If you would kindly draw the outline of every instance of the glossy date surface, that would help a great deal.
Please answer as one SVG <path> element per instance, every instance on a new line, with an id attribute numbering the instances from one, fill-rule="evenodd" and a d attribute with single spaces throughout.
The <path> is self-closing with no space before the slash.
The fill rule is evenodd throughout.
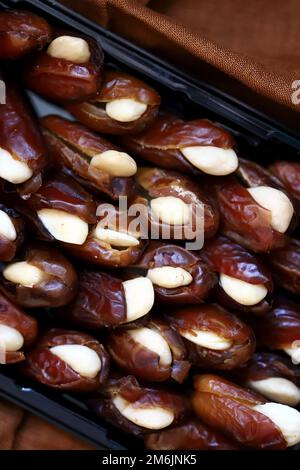
<path id="1" fill-rule="evenodd" d="M 160 96 L 155 90 L 140 80 L 123 72 L 109 70 L 105 72 L 103 82 L 97 96 L 91 100 L 81 103 L 69 104 L 66 109 L 90 129 L 101 133 L 118 135 L 141 131 L 152 123 L 157 116 L 160 103 Z M 122 122 L 112 118 L 107 114 L 105 108 L 106 104 L 114 100 L 120 100 L 123 99 L 130 99 L 146 105 L 147 109 L 139 118 L 129 122 Z"/>
<path id="2" fill-rule="evenodd" d="M 35 50 L 40 49 L 45 45 L 50 42 L 52 35 L 52 30 L 48 23 L 41 17 L 31 12 L 16 10 L 0 11 L 0 41 L 1 45 L 0 56 L 0 60 L 13 60 L 18 59 Z"/>
<path id="3" fill-rule="evenodd" d="M 63 58 L 52 57 L 47 51 L 36 52 L 25 61 L 23 71 L 23 78 L 25 83 L 28 88 L 46 98 L 54 101 L 61 102 L 77 101 L 87 99 L 97 93 L 102 79 L 102 74 L 104 55 L 100 44 L 93 39 L 82 35 L 78 35 L 72 32 L 55 32 L 55 38 L 63 35 L 79 37 L 87 42 L 90 50 L 90 57 L 88 61 L 83 63 L 76 63 Z"/>
<path id="4" fill-rule="evenodd" d="M 180 308 L 174 311 L 169 310 L 166 316 L 171 326 L 182 336 L 189 353 L 189 358 L 194 365 L 205 368 L 213 368 L 223 370 L 228 370 L 233 369 L 241 365 L 250 359 L 255 349 L 255 338 L 251 328 L 234 315 L 225 310 L 216 304 L 201 304 L 203 305 Z M 210 340 L 204 343 L 200 336 L 199 342 L 196 335 L 200 332 L 211 333 L 217 337 L 216 339 L 226 343 L 224 347 L 217 347 L 212 342 L 209 348 Z"/>
<path id="5" fill-rule="evenodd" d="M 265 401 L 261 396 L 240 387 L 220 377 L 212 375 L 203 375 L 195 377 L 195 393 L 193 397 L 193 406 L 196 413 L 204 422 L 233 439 L 245 448 L 277 450 L 286 448 L 286 442 L 281 432 L 269 418 L 253 409 L 254 406 L 265 403 Z"/>
<path id="6" fill-rule="evenodd" d="M 0 294 L 0 325 L 4 325 L 14 329 L 22 335 L 23 339 L 23 345 L 21 350 L 13 351 L 5 351 L 5 363 L 10 364 L 24 361 L 26 353 L 22 350 L 28 348 L 36 340 L 38 333 L 38 326 L 37 322 L 33 317 L 29 316 L 2 294 Z"/>
<path id="7" fill-rule="evenodd" d="M 43 335 L 28 355 L 27 360 L 23 367 L 24 374 L 43 384 L 57 389 L 85 393 L 98 390 L 101 385 L 106 381 L 109 370 L 109 357 L 105 349 L 96 339 L 85 333 L 75 331 L 52 328 Z M 51 348 L 64 345 L 80 345 L 91 349 L 96 352 L 101 362 L 101 369 L 95 377 L 91 378 L 82 376 L 76 371 L 66 362 L 51 351 Z"/>
<path id="8" fill-rule="evenodd" d="M 123 369 L 141 379 L 150 382 L 161 382 L 173 379 L 181 384 L 186 379 L 190 368 L 190 364 L 187 358 L 187 352 L 182 340 L 178 334 L 164 321 L 156 317 L 152 317 L 143 327 L 152 331 L 160 335 L 166 343 L 171 357 L 171 363 L 165 363 L 159 354 L 148 348 L 134 338 L 130 333 L 135 331 L 131 329 L 123 329 L 110 333 L 106 344 L 109 352 L 113 360 Z"/>
<path id="9" fill-rule="evenodd" d="M 77 292 L 78 282 L 77 274 L 72 264 L 60 251 L 45 244 L 38 243 L 34 243 L 25 246 L 20 255 L 12 264 L 4 266 L 2 273 L 0 289 L 5 292 L 5 294 L 19 305 L 26 307 L 44 307 L 55 308 L 63 306 L 71 302 L 74 298 Z M 21 262 L 18 270 L 24 270 L 23 263 L 38 269 L 41 278 L 35 283 L 30 285 L 24 285 L 19 282 L 13 282 L 13 280 L 5 278 L 5 268 Z"/>

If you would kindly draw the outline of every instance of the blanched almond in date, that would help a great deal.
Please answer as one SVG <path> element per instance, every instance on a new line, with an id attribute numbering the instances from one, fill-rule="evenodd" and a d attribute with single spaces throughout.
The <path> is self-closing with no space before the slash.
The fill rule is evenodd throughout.
<path id="1" fill-rule="evenodd" d="M 190 208 L 184 201 L 179 198 L 172 196 L 168 196 L 164 197 L 159 197 L 151 200 L 150 204 L 152 213 L 162 222 L 169 225 L 184 225 L 189 223 L 190 219 Z"/>
<path id="2" fill-rule="evenodd" d="M 0 236 L 2 236 L 6 238 L 11 241 L 15 241 L 17 237 L 16 229 L 15 228 L 9 216 L 6 212 L 0 210 Z"/>
<path id="3" fill-rule="evenodd" d="M 224 176 L 233 173 L 238 167 L 238 159 L 234 149 L 225 149 L 213 146 L 192 146 L 182 148 L 181 151 L 187 160 L 194 166 L 205 173 L 217 176 Z"/>
<path id="4" fill-rule="evenodd" d="M 137 278 L 133 279 L 123 282 L 123 286 L 125 294 L 127 315 L 127 322 L 133 321 L 145 315 L 152 309 L 154 302 L 154 291 L 152 283 L 148 278 L 142 277 Z"/>
<path id="5" fill-rule="evenodd" d="M 237 302 L 242 305 L 249 306 L 255 305 L 262 301 L 266 296 L 268 292 L 267 288 L 261 284 L 251 284 L 233 277 L 220 273 L 220 284 L 228 296 L 229 296 Z"/>
<path id="6" fill-rule="evenodd" d="M 54 58 L 60 59 L 64 59 L 77 64 L 82 64 L 87 62 L 90 60 L 91 54 L 89 46 L 87 42 L 82 38 L 64 35 L 56 38 L 52 41 L 47 50 L 48 55 Z"/>
<path id="7" fill-rule="evenodd" d="M 135 406 L 121 397 L 117 395 L 113 400 L 114 405 L 125 418 L 137 425 L 143 427 L 147 429 L 157 430 L 162 429 L 170 425 L 174 420 L 174 413 L 171 411 L 155 405 L 149 406 Z"/>
<path id="8" fill-rule="evenodd" d="M 120 122 L 131 122 L 136 120 L 140 118 L 144 114 L 147 109 L 147 105 L 143 103 L 136 101 L 132 99 L 123 98 L 121 99 L 116 99 L 111 101 L 106 104 L 106 113 L 110 118 Z"/>
<path id="9" fill-rule="evenodd" d="M 159 361 L 161 365 L 166 366 L 170 365 L 172 362 L 172 354 L 168 344 L 164 338 L 157 332 L 149 328 L 141 328 L 129 331 L 129 335 L 137 342 L 141 344 L 146 348 L 156 353 L 160 357 Z"/>
<path id="10" fill-rule="evenodd" d="M 29 179 L 30 179 L 33 174 L 32 170 L 29 167 L 26 163 L 19 160 L 13 157 L 9 152 L 4 149 L 0 148 L 0 177 L 9 182 L 13 184 L 19 184 L 23 183 Z"/>
<path id="11" fill-rule="evenodd" d="M 193 282 L 193 278 L 189 272 L 184 269 L 180 267 L 163 266 L 163 267 L 154 268 L 148 270 L 147 277 L 151 280 L 154 285 L 165 288 L 176 288 L 189 285 Z"/>
<path id="12" fill-rule="evenodd" d="M 293 363 L 296 364 L 300 364 L 300 340 L 296 341 L 295 340 L 295 344 L 288 348 L 284 348 L 283 350 L 291 357 Z"/>
<path id="13" fill-rule="evenodd" d="M 3 349 L 7 352 L 15 352 L 21 349 L 24 343 L 24 339 L 21 333 L 17 330 L 16 329 L 6 325 L 0 324 L 0 353 Z"/>
<path id="14" fill-rule="evenodd" d="M 133 236 L 129 234 L 124 232 L 119 232 L 111 229 L 103 228 L 102 227 L 100 222 L 96 228 L 94 232 L 94 236 L 100 241 L 107 243 L 114 247 L 131 247 L 139 245 L 139 240 Z"/>
<path id="15" fill-rule="evenodd" d="M 280 377 L 267 377 L 269 378 L 254 381 L 254 380 L 248 382 L 248 386 L 259 393 L 265 396 L 269 399 L 286 405 L 293 406 L 297 406 L 300 401 L 300 389 L 291 381 L 287 379 Z"/>
<path id="16" fill-rule="evenodd" d="M 38 216 L 43 224 L 53 237 L 58 240 L 66 243 L 70 243 L 78 245 L 81 245 L 85 242 L 88 235 L 89 227 L 87 223 L 83 221 L 80 217 L 76 216 L 64 211 L 53 209 L 42 209 L 38 212 Z"/>
<path id="17" fill-rule="evenodd" d="M 192 330 L 191 332 L 187 331 L 180 331 L 181 336 L 194 343 L 200 346 L 208 349 L 217 350 L 224 350 L 228 349 L 232 346 L 232 342 L 228 339 L 222 337 L 213 332 L 209 331 L 199 330 Z"/>
<path id="18" fill-rule="evenodd" d="M 50 348 L 50 351 L 57 356 L 62 360 L 68 364 L 71 368 L 83 377 L 88 378 L 93 378 L 97 376 L 101 369 L 101 361 L 97 353 L 92 349 L 86 346 L 77 344 L 68 344 L 64 345 L 61 345 Z"/>
<path id="19" fill-rule="evenodd" d="M 100 154 L 95 155 L 92 159 L 90 164 L 94 167 L 107 173 L 114 177 L 130 177 L 136 174 L 137 170 L 137 166 L 135 160 L 126 153 L 113 150 L 108 150 Z"/>
<path id="20" fill-rule="evenodd" d="M 39 284 L 48 279 L 47 274 L 43 271 L 35 266 L 25 261 L 10 264 L 4 269 L 3 274 L 4 278 L 12 283 L 22 285 L 22 286 L 31 288 L 38 284 Z"/>
<path id="21" fill-rule="evenodd" d="M 271 212 L 271 222 L 273 229 L 281 233 L 285 233 L 290 225 L 294 213 L 294 209 L 290 200 L 285 193 L 277 189 L 271 187 L 265 186 L 260 186 L 258 187 L 248 188 L 248 191 L 256 202 L 264 208 Z"/>
<path id="22" fill-rule="evenodd" d="M 295 445 L 300 442 L 300 412 L 293 408 L 288 406 L 277 403 L 270 402 L 263 404 L 254 406 L 254 410 L 263 414 L 269 418 L 281 431 L 286 441 L 288 447 Z"/>

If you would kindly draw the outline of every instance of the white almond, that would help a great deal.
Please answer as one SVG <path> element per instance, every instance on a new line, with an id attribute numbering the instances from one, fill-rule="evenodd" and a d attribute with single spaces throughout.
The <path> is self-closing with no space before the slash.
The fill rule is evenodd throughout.
<path id="1" fill-rule="evenodd" d="M 126 153 L 113 150 L 108 150 L 100 154 L 95 155 L 92 159 L 90 164 L 94 167 L 105 172 L 114 177 L 131 177 L 137 173 L 137 166 L 135 160 L 131 156 Z"/>
<path id="2" fill-rule="evenodd" d="M 48 279 L 48 277 L 46 273 L 37 267 L 25 261 L 10 264 L 4 269 L 3 274 L 4 278 L 12 283 L 22 285 L 22 286 L 31 288 L 40 283 Z"/>
<path id="3" fill-rule="evenodd" d="M 131 322 L 147 314 L 152 308 L 154 304 L 154 291 L 152 283 L 148 278 L 144 277 L 140 277 L 123 282 L 123 285 L 125 294 L 127 313 L 127 322 Z"/>
<path id="4" fill-rule="evenodd" d="M 265 396 L 269 399 L 281 403 L 285 405 L 293 406 L 297 406 L 300 402 L 300 389 L 291 381 L 287 379 L 279 377 L 270 377 L 268 378 L 254 381 L 254 380 L 248 382 L 249 387 Z"/>
<path id="5" fill-rule="evenodd" d="M 224 350 L 229 349 L 232 345 L 231 341 L 222 337 L 218 335 L 213 332 L 201 330 L 192 330 L 192 332 L 184 331 L 180 332 L 181 336 L 194 343 L 200 346 L 208 349 L 217 350 Z"/>
<path id="6" fill-rule="evenodd" d="M 189 162 L 194 166 L 205 173 L 217 176 L 224 176 L 235 172 L 239 164 L 237 155 L 233 149 L 225 149 L 213 146 L 192 146 L 180 149 L 182 153 Z"/>
<path id="7" fill-rule="evenodd" d="M 73 344 L 64 344 L 66 345 L 61 345 L 50 348 L 51 353 L 57 356 L 71 367 L 72 369 L 83 377 L 88 378 L 95 378 L 101 369 L 101 361 L 97 353 L 92 349 L 88 347 L 83 345 Z"/>
<path id="8" fill-rule="evenodd" d="M 154 285 L 165 288 L 176 288 L 189 285 L 193 282 L 193 278 L 189 272 L 182 268 L 178 267 L 165 266 L 163 267 L 154 268 L 148 270 L 147 277 L 151 280 Z"/>
<path id="9" fill-rule="evenodd" d="M 89 227 L 87 223 L 77 216 L 61 210 L 51 209 L 42 209 L 38 212 L 38 216 L 43 224 L 53 237 L 58 240 L 66 243 L 70 243 L 78 245 L 82 245 L 86 240 L 89 231 Z"/>
<path id="10" fill-rule="evenodd" d="M 0 149 L 0 177 L 9 182 L 13 184 L 20 184 L 30 179 L 33 174 L 32 170 L 29 167 L 26 163 L 16 159 L 7 151 L 1 148 Z"/>
<path id="11" fill-rule="evenodd" d="M 191 214 L 189 206 L 181 199 L 173 196 L 168 196 L 164 197 L 159 197 L 151 200 L 150 204 L 151 210 L 156 217 L 162 222 L 169 225 L 185 225 L 189 223 Z"/>
<path id="12" fill-rule="evenodd" d="M 111 246 L 122 247 L 133 247 L 139 245 L 139 240 L 133 236 L 128 234 L 129 233 L 115 231 L 115 230 L 104 228 L 101 227 L 101 223 L 99 222 L 94 232 L 94 235 L 98 240 L 111 245 Z"/>
<path id="13" fill-rule="evenodd" d="M 300 364 L 300 341 L 295 341 L 295 346 L 293 346 L 289 348 L 285 348 L 283 349 L 291 358 L 293 363 L 297 365 Z"/>
<path id="14" fill-rule="evenodd" d="M 265 186 L 260 186 L 258 187 L 248 188 L 248 191 L 256 202 L 261 206 L 271 212 L 271 224 L 273 229 L 281 233 L 285 233 L 289 226 L 292 219 L 294 213 L 294 209 L 292 204 L 290 200 L 285 193 L 277 189 L 271 187 Z"/>
<path id="15" fill-rule="evenodd" d="M 64 59 L 77 64 L 81 64 L 86 63 L 90 60 L 91 54 L 89 46 L 86 40 L 82 39 L 82 38 L 64 35 L 56 38 L 50 44 L 47 50 L 47 54 L 54 58 Z"/>
<path id="16" fill-rule="evenodd" d="M 15 241 L 17 237 L 17 235 L 16 230 L 12 221 L 7 213 L 1 210 L 0 211 L 0 235 L 4 237 L 10 241 Z"/>
<path id="17" fill-rule="evenodd" d="M 170 410 L 165 409 L 161 407 L 157 406 L 148 407 L 144 405 L 139 407 L 125 400 L 121 396 L 117 396 L 113 398 L 113 402 L 115 406 L 124 417 L 135 424 L 142 427 L 153 430 L 157 430 L 165 428 L 172 424 L 175 418 L 174 413 Z"/>
<path id="18" fill-rule="evenodd" d="M 254 410 L 265 415 L 281 430 L 282 434 L 286 441 L 288 447 L 295 445 L 300 442 L 300 412 L 293 408 L 282 404 L 270 402 L 261 405 L 257 405 L 253 407 Z"/>
<path id="19" fill-rule="evenodd" d="M 24 343 L 24 339 L 21 333 L 17 330 L 16 329 L 6 325 L 0 324 L 0 351 L 4 349 L 4 351 L 9 352 L 15 352 L 21 349 Z"/>
<path id="20" fill-rule="evenodd" d="M 267 288 L 261 284 L 252 284 L 227 275 L 220 273 L 220 284 L 223 289 L 227 295 L 237 302 L 242 305 L 248 306 L 252 306 L 257 304 L 263 300 L 266 296 L 268 292 Z"/>
<path id="21" fill-rule="evenodd" d="M 160 357 L 159 363 L 163 366 L 169 366 L 172 362 L 172 354 L 169 346 L 166 340 L 157 332 L 149 328 L 140 328 L 138 329 L 129 331 L 129 334 L 134 340 L 155 353 Z"/>
<path id="22" fill-rule="evenodd" d="M 131 122 L 136 120 L 140 118 L 144 114 L 147 109 L 147 105 L 132 99 L 122 98 L 124 99 L 116 99 L 111 101 L 106 104 L 106 113 L 110 118 L 120 122 Z"/>

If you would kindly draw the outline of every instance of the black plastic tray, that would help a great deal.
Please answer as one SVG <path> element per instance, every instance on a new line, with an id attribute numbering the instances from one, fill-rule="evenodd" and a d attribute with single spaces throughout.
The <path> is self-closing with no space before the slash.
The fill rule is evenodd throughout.
<path id="1" fill-rule="evenodd" d="M 241 149 L 250 155 L 255 147 L 255 158 L 264 161 L 282 155 L 286 158 L 296 158 L 300 151 L 300 135 L 258 112 L 247 105 L 199 80 L 192 78 L 144 50 L 90 21 L 53 0 L 0 0 L 0 7 L 20 8 L 35 11 L 49 20 L 52 24 L 74 29 L 98 39 L 101 43 L 106 55 L 106 61 L 112 66 L 130 71 L 144 79 L 160 91 L 163 97 L 163 106 L 188 118 L 199 117 L 209 117 L 219 122 L 236 135 Z M 14 367 L 0 366 L 0 396 L 9 400 L 63 428 L 101 449 L 121 450 L 143 448 L 142 442 L 112 428 L 88 411 L 83 399 L 63 393 L 54 392 L 45 387 L 34 384 L 19 377 Z M 62 110 L 31 94 L 35 109 L 40 116 L 56 110 L 62 114 Z"/>

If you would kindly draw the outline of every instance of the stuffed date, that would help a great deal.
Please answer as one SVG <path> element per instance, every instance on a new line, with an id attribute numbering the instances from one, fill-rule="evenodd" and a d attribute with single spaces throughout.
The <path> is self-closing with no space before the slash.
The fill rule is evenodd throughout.
<path id="1" fill-rule="evenodd" d="M 247 362 L 251 357 L 255 348 L 255 338 L 251 328 L 244 323 L 236 316 L 228 312 L 216 304 L 203 304 L 198 306 L 183 307 L 167 314 L 166 317 L 170 324 L 180 335 L 183 339 L 189 354 L 189 358 L 193 365 L 203 368 L 208 368 L 224 370 L 231 370 Z"/>
<path id="2" fill-rule="evenodd" d="M 60 316 L 72 324 L 74 323 L 82 327 L 92 329 L 100 329 L 106 327 L 114 327 L 129 323 L 132 323 L 148 314 L 152 308 L 154 303 L 154 291 L 152 283 L 148 278 L 142 277 L 138 277 L 130 279 L 124 281 L 107 273 L 96 271 L 84 270 L 80 273 L 79 280 L 79 286 L 75 300 L 69 305 L 65 307 L 59 312 Z"/>
<path id="3" fill-rule="evenodd" d="M 22 368 L 24 374 L 43 384 L 56 389 L 75 392 L 90 392 L 98 390 L 101 385 L 106 381 L 109 370 L 109 357 L 104 347 L 93 337 L 85 333 L 74 331 L 53 328 L 44 333 L 44 334 L 30 351 Z"/>
<path id="4" fill-rule="evenodd" d="M 140 259 L 130 270 L 134 271 L 134 269 L 142 270 L 145 274 L 152 282 L 154 286 L 156 298 L 159 302 L 170 304 L 197 304 L 202 302 L 209 294 L 216 284 L 217 280 L 216 276 L 206 263 L 201 258 L 197 252 L 189 251 L 182 247 L 175 244 L 152 241 Z"/>
<path id="5" fill-rule="evenodd" d="M 0 60 L 16 60 L 33 51 L 42 48 L 51 41 L 52 35 L 52 30 L 46 20 L 31 12 L 18 10 L 0 11 L 0 41 L 1 45 L 0 54 Z"/>
<path id="6" fill-rule="evenodd" d="M 208 241 L 201 252 L 201 256 L 206 262 L 210 269 L 217 274 L 219 278 L 219 282 L 214 290 L 214 294 L 218 302 L 226 308 L 238 311 L 251 312 L 257 314 L 262 314 L 270 310 L 272 303 L 273 284 L 271 275 L 264 263 L 258 258 L 239 245 L 222 236 L 218 236 L 213 239 Z"/>
<path id="7" fill-rule="evenodd" d="M 12 260 L 15 256 L 18 249 L 22 244 L 24 240 L 25 230 L 25 226 L 22 218 L 14 209 L 10 208 L 3 204 L 0 204 L 0 262 L 7 262 Z"/>
<path id="8" fill-rule="evenodd" d="M 158 318 L 152 317 L 146 324 L 138 328 L 125 328 L 111 332 L 108 337 L 106 345 L 111 357 L 116 363 L 120 367 L 129 373 L 145 381 L 161 382 L 173 379 L 181 384 L 186 379 L 191 365 L 187 359 L 187 351 L 180 336 L 165 322 Z"/>
<path id="9" fill-rule="evenodd" d="M 141 131 L 152 123 L 157 116 L 160 103 L 160 96 L 155 90 L 140 80 L 123 72 L 110 70 L 112 71 L 106 71 L 102 85 L 98 94 L 89 101 L 78 103 L 72 103 L 67 105 L 67 110 L 90 129 L 105 134 L 127 134 Z"/>
<path id="10" fill-rule="evenodd" d="M 198 119 L 186 122 L 172 115 L 161 115 L 151 126 L 139 134 L 127 136 L 121 139 L 123 146 L 132 152 L 132 153 L 157 166 L 164 168 L 197 175 L 203 173 L 216 176 L 232 174 L 238 167 L 238 158 L 234 150 L 235 142 L 232 136 L 224 129 L 206 119 Z"/>
<path id="11" fill-rule="evenodd" d="M 138 436 L 143 435 L 154 430 L 164 429 L 179 422 L 188 414 L 189 408 L 188 399 L 181 394 L 175 393 L 163 388 L 158 389 L 140 385 L 135 376 L 126 376 L 120 378 L 111 377 L 107 383 L 101 389 L 101 395 L 89 400 L 90 408 L 94 411 L 101 417 L 126 432 Z"/>
<path id="12" fill-rule="evenodd" d="M 72 122 L 59 116 L 51 115 L 43 118 L 41 122 L 43 130 L 44 137 L 53 160 L 58 167 L 66 167 L 73 177 L 78 180 L 81 184 L 95 191 L 106 194 L 113 199 L 117 199 L 121 196 L 130 196 L 134 189 L 134 181 L 133 177 L 137 171 L 137 167 L 134 159 L 114 145 L 107 141 L 103 138 L 93 133 L 80 124 Z"/>
<path id="13" fill-rule="evenodd" d="M 39 173 L 45 165 L 45 149 L 43 140 L 29 104 L 11 76 L 8 73 L 2 74 L 0 70 L 0 79 L 4 80 L 6 87 L 6 99 L 5 104 L 0 104 L 0 178 L 15 185 L 23 183 Z"/>
<path id="14" fill-rule="evenodd" d="M 195 392 L 193 398 L 193 406 L 196 413 L 204 422 L 235 441 L 245 448 L 275 450 L 284 449 L 300 442 L 300 412 L 289 406 L 267 401 L 261 396 L 215 375 L 204 375 L 195 377 Z"/>
<path id="15" fill-rule="evenodd" d="M 70 32 L 56 32 L 53 39 L 46 50 L 34 53 L 24 63 L 23 77 L 25 83 L 28 88 L 47 99 L 60 102 L 77 101 L 87 99 L 95 95 L 99 89 L 101 82 L 104 57 L 102 49 L 99 43 L 90 37 L 85 36 Z"/>
<path id="16" fill-rule="evenodd" d="M 32 317 L 26 314 L 6 297 L 1 293 L 0 295 L 0 364 L 10 364 L 20 362 L 25 359 L 25 353 L 23 349 L 29 348 L 36 339 L 38 334 L 38 328 L 36 320 Z"/>
<path id="17" fill-rule="evenodd" d="M 0 288 L 5 294 L 19 305 L 26 307 L 47 307 L 51 308 L 58 307 L 65 305 L 72 301 L 76 294 L 78 281 L 77 274 L 74 268 L 61 252 L 50 246 L 36 243 L 26 246 L 20 256 L 12 262 L 4 265 L 1 274 L 1 284 Z"/>

